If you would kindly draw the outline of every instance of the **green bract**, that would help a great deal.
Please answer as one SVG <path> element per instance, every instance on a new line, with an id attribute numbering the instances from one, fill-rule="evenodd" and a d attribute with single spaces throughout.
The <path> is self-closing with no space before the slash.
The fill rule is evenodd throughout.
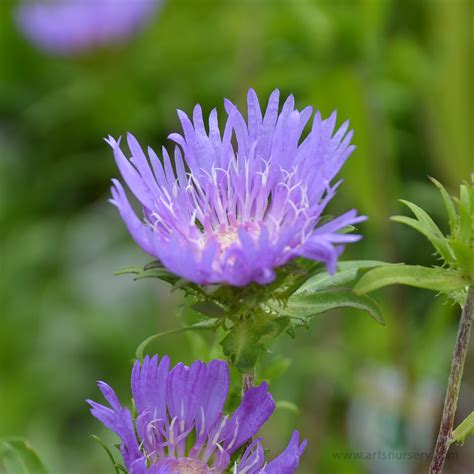
<path id="1" fill-rule="evenodd" d="M 191 330 L 214 330 L 221 329 L 225 334 L 221 342 L 223 351 L 230 363 L 243 372 L 251 370 L 255 365 L 260 354 L 268 348 L 272 341 L 285 332 L 294 338 L 296 328 L 307 327 L 312 318 L 322 313 L 333 309 L 350 307 L 367 312 L 379 323 L 384 324 L 382 313 L 376 302 L 366 295 L 356 295 L 349 286 L 367 270 L 385 264 L 377 261 L 357 261 L 339 262 L 337 274 L 331 275 L 323 269 L 322 265 L 302 259 L 298 259 L 277 270 L 277 278 L 270 284 L 264 286 L 253 284 L 243 287 L 234 287 L 226 285 L 200 286 L 172 275 L 157 261 L 152 262 L 144 267 L 127 267 L 120 270 L 116 274 L 133 273 L 136 279 L 149 278 L 158 278 L 172 284 L 174 289 L 181 289 L 187 297 L 187 307 L 191 309 L 197 320 L 191 325 L 151 336 L 140 344 L 137 350 L 137 357 L 142 360 L 147 346 L 161 337 L 173 333 Z"/>
<path id="2" fill-rule="evenodd" d="M 374 269 L 365 274 L 354 287 L 355 294 L 363 294 L 388 285 L 395 283 L 430 289 L 446 294 L 451 298 L 461 304 L 465 301 L 467 288 L 474 283 L 474 184 L 461 184 L 459 197 L 451 198 L 445 188 L 436 179 L 430 178 L 440 192 L 447 212 L 449 227 L 449 235 L 444 235 L 434 221 L 422 208 L 408 201 L 401 200 L 413 213 L 415 217 L 397 216 L 392 217 L 393 221 L 403 223 L 413 228 L 425 236 L 433 246 L 438 257 L 442 261 L 441 265 L 431 268 L 419 266 L 387 264 Z"/>

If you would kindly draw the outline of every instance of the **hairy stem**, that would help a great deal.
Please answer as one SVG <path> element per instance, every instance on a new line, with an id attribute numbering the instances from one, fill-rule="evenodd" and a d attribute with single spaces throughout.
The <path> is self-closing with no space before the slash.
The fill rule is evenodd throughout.
<path id="1" fill-rule="evenodd" d="M 250 371 L 243 374 L 242 377 L 242 395 L 243 395 L 250 389 L 254 386 L 256 377 L 255 369 L 251 369 Z"/>
<path id="2" fill-rule="evenodd" d="M 470 286 L 462 312 L 456 342 L 453 355 L 451 368 L 440 428 L 429 472 L 431 474 L 438 474 L 442 472 L 451 440 L 454 421 L 460 389 L 465 360 L 468 347 L 473 315 L 473 288 Z"/>

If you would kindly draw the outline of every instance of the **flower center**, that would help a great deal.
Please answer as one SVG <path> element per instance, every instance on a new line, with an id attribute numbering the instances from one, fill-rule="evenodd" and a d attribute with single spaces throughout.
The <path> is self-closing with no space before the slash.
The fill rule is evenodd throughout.
<path id="1" fill-rule="evenodd" d="M 223 252 L 234 243 L 238 242 L 238 232 L 236 228 L 231 227 L 220 230 L 216 232 L 215 236 L 220 246 L 220 251 Z"/>
<path id="2" fill-rule="evenodd" d="M 224 254 L 229 247 L 236 243 L 240 245 L 239 234 L 239 229 L 243 229 L 248 232 L 253 238 L 258 239 L 261 231 L 259 226 L 251 222 L 247 222 L 243 223 L 239 223 L 238 227 L 234 226 L 226 226 L 222 225 L 215 231 L 214 236 L 219 244 L 220 250 L 221 255 Z"/>
<path id="3" fill-rule="evenodd" d="M 162 471 L 170 474 L 210 474 L 211 472 L 209 469 L 208 465 L 203 462 L 202 461 L 190 458 L 168 458 L 162 462 L 158 463 L 159 468 L 166 468 L 166 471 Z"/>

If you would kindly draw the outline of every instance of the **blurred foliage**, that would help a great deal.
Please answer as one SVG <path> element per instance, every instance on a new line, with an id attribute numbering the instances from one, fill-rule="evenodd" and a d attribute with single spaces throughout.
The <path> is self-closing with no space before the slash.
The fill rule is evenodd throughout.
<path id="1" fill-rule="evenodd" d="M 0 469 L 7 474 L 48 474 L 44 466 L 38 456 L 34 451 L 24 440 L 18 439 L 5 439 L 0 441 Z"/>
<path id="2" fill-rule="evenodd" d="M 222 98 L 227 96 L 243 106 L 248 87 L 253 86 L 263 101 L 276 86 L 285 94 L 294 92 L 298 106 L 315 105 L 325 116 L 337 108 L 340 122 L 350 117 L 357 147 L 342 174 L 346 180 L 333 204 L 333 214 L 354 206 L 371 219 L 360 227 L 366 239 L 348 249 L 343 258 L 367 258 L 429 266 L 432 250 L 422 237 L 404 227 L 390 224 L 387 217 L 402 210 L 396 200 L 399 196 L 418 203 L 440 222 L 445 222 L 437 192 L 426 180 L 428 174 L 445 183 L 451 195 L 461 180 L 468 180 L 473 155 L 472 78 L 472 3 L 468 0 L 355 0 L 260 0 L 169 0 L 151 26 L 124 45 L 69 59 L 44 56 L 20 36 L 13 21 L 14 0 L 0 1 L 0 329 L 0 436 L 25 436 L 54 473 L 109 473 L 109 460 L 88 435 L 97 432 L 106 442 L 116 442 L 89 414 L 83 399 L 99 397 L 95 379 L 110 381 L 125 401 L 129 396 L 128 377 L 135 348 L 146 336 L 180 326 L 174 312 L 181 301 L 165 286 L 149 280 L 134 283 L 112 273 L 121 266 L 148 261 L 132 243 L 114 209 L 106 203 L 110 178 L 117 175 L 109 149 L 100 138 L 132 131 L 144 143 L 158 148 L 178 126 L 175 108 L 187 111 L 198 101 L 208 113 L 215 105 L 223 115 Z M 303 459 L 302 473 L 409 473 L 426 471 L 426 461 L 358 460 L 334 454 L 355 451 L 430 451 L 436 431 L 456 325 L 452 307 L 426 290 L 393 287 L 376 295 L 385 312 L 387 328 L 375 324 L 368 318 L 352 316 L 349 309 L 316 317 L 308 331 L 299 330 L 297 344 L 285 335 L 263 359 L 257 373 L 270 380 L 275 400 L 298 405 L 299 411 L 279 409 L 263 432 L 272 454 L 283 448 L 296 424 L 310 443 Z M 217 337 L 187 333 L 161 338 L 155 350 L 171 355 L 173 362 L 221 355 Z M 459 409 L 460 421 L 470 412 L 474 381 L 474 361 L 471 349 Z M 450 459 L 446 473 L 472 472 L 474 449 L 466 447 Z M 230 405 L 238 399 L 238 374 L 234 374 L 234 392 Z"/>

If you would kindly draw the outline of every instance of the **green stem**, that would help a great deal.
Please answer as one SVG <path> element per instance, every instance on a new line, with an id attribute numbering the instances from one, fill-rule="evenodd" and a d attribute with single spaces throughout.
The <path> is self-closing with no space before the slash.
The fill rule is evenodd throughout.
<path id="1" fill-rule="evenodd" d="M 468 348 L 473 316 L 473 305 L 474 291 L 470 286 L 462 312 L 456 342 L 453 355 L 451 368 L 440 428 L 429 472 L 431 474 L 438 474 L 442 472 L 449 447 L 452 441 L 452 433 L 464 366 L 466 355 Z"/>

